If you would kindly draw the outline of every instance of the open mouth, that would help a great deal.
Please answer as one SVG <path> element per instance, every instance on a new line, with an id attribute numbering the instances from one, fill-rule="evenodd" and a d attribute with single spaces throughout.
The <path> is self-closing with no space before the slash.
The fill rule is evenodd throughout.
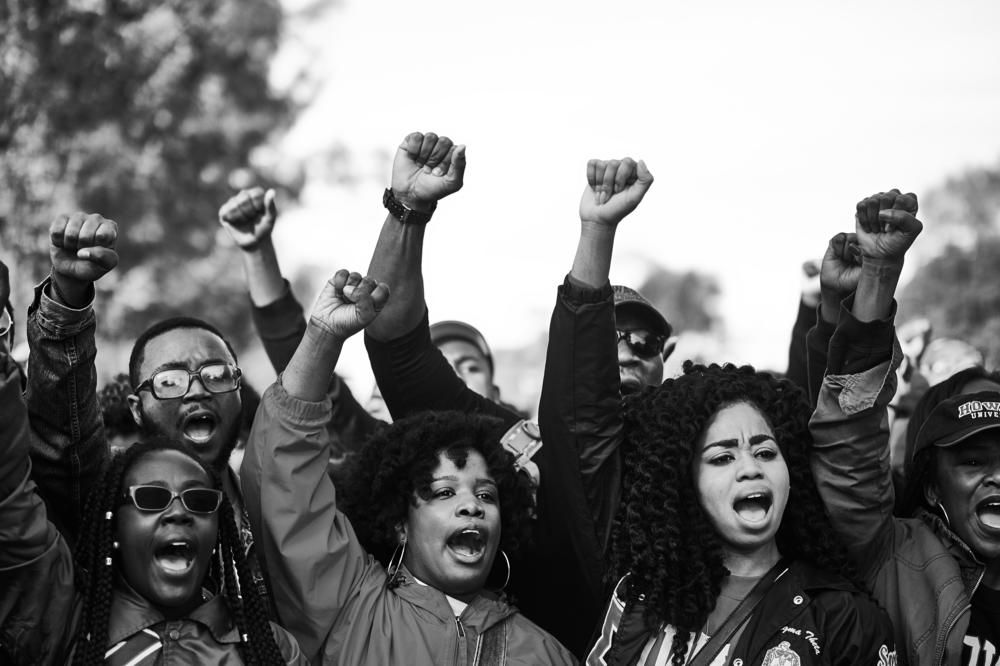
<path id="1" fill-rule="evenodd" d="M 188 439 L 196 443 L 201 444 L 208 442 L 211 438 L 216 428 L 216 419 L 210 414 L 204 413 L 189 418 L 184 422 L 183 429 L 183 435 Z"/>
<path id="2" fill-rule="evenodd" d="M 195 561 L 196 553 L 194 546 L 186 541 L 172 541 L 156 548 L 153 555 L 156 562 L 163 570 L 169 574 L 178 575 L 186 573 L 191 569 Z"/>
<path id="3" fill-rule="evenodd" d="M 466 528 L 455 532 L 447 540 L 446 545 L 457 555 L 462 559 L 471 560 L 479 560 L 484 554 L 486 549 L 487 539 L 486 535 L 482 530 L 475 528 Z"/>
<path id="4" fill-rule="evenodd" d="M 993 496 L 982 501 L 977 505 L 976 512 L 979 519 L 986 527 L 996 530 L 1000 530 L 1000 497 Z"/>
<path id="5" fill-rule="evenodd" d="M 736 501 L 733 506 L 737 514 L 744 520 L 751 523 L 761 522 L 765 519 L 773 501 L 768 493 L 758 492 L 749 495 Z"/>

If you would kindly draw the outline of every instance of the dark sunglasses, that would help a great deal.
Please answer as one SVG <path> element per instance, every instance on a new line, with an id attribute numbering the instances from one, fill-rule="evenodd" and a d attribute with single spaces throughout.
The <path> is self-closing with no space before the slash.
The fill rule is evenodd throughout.
<path id="1" fill-rule="evenodd" d="M 146 389 L 150 390 L 155 398 L 161 400 L 181 398 L 188 394 L 193 377 L 198 377 L 204 389 L 210 393 L 217 394 L 234 391 L 240 387 L 241 370 L 233 364 L 221 363 L 211 363 L 203 366 L 193 372 L 183 368 L 173 368 L 160 371 L 138 385 L 135 390 L 136 394 Z"/>
<path id="2" fill-rule="evenodd" d="M 160 486 L 144 485 L 134 485 L 127 489 L 126 498 L 131 500 L 137 509 L 148 512 L 160 512 L 166 510 L 175 498 L 180 498 L 182 506 L 191 513 L 204 514 L 211 514 L 218 510 L 222 501 L 222 494 L 220 490 L 205 488 L 192 488 L 176 493 L 169 489 Z"/>
<path id="3" fill-rule="evenodd" d="M 658 355 L 662 352 L 667 336 L 659 335 L 644 331 L 623 331 L 619 330 L 617 333 L 617 342 L 619 343 L 623 340 L 636 356 L 643 358 L 651 358 Z"/>

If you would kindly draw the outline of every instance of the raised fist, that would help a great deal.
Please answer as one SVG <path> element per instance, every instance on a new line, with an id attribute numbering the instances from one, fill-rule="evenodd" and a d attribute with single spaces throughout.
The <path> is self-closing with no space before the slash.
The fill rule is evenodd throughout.
<path id="1" fill-rule="evenodd" d="M 653 183 L 653 177 L 643 161 L 636 162 L 627 157 L 621 160 L 603 160 L 591 159 L 587 165 L 587 185 L 582 195 L 579 210 L 581 220 L 595 222 L 608 225 L 617 225 L 621 220 L 635 209 Z"/>
<path id="2" fill-rule="evenodd" d="M 422 211 L 431 211 L 437 201 L 461 189 L 463 182 L 466 162 L 464 145 L 454 145 L 450 138 L 430 133 L 415 132 L 408 135 L 399 146 L 392 168 L 391 189 L 398 200 L 409 208 Z"/>
<path id="3" fill-rule="evenodd" d="M 115 247 L 117 239 L 117 223 L 98 214 L 77 213 L 59 216 L 50 226 L 50 254 L 53 276 L 58 293 L 67 296 L 71 302 L 66 305 L 81 306 L 80 299 L 92 283 L 101 278 L 117 266 L 119 259 Z"/>
<path id="4" fill-rule="evenodd" d="M 853 233 L 839 233 L 831 238 L 821 264 L 820 273 L 820 279 L 821 291 L 835 297 L 838 302 L 856 290 L 860 278 L 862 257 L 858 246 L 857 235 Z"/>
<path id="5" fill-rule="evenodd" d="M 246 250 L 253 250 L 261 240 L 270 237 L 278 214 L 275 202 L 275 192 L 272 188 L 265 191 L 258 186 L 247 190 L 242 190 L 225 202 L 219 211 L 219 222 L 238 246 Z"/>
<path id="6" fill-rule="evenodd" d="M 318 299 L 311 316 L 311 322 L 337 337 L 345 339 L 356 333 L 372 322 L 388 301 L 390 288 L 370 277 L 362 277 L 358 272 L 350 273 L 342 268 L 327 282 Z"/>
<path id="7" fill-rule="evenodd" d="M 856 221 L 856 235 L 861 255 L 866 259 L 871 259 L 901 263 L 906 252 L 923 229 L 923 224 L 915 217 L 918 207 L 916 194 L 902 194 L 897 188 L 887 192 L 878 193 L 864 199 L 857 204 Z"/>

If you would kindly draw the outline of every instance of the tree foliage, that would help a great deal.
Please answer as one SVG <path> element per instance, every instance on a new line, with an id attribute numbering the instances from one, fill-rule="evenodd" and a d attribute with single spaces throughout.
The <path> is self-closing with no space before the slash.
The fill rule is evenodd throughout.
<path id="1" fill-rule="evenodd" d="M 712 276 L 695 271 L 675 272 L 658 266 L 638 289 L 657 309 L 665 315 L 677 333 L 690 332 L 707 332 L 713 330 L 719 322 L 717 313 L 713 310 L 713 305 L 720 292 L 717 280 Z"/>
<path id="2" fill-rule="evenodd" d="M 270 62 L 278 47 L 283 17 L 278 0 L 0 0 L 0 189 L 0 251 L 19 279 L 20 298 L 26 298 L 27 285 L 47 272 L 47 227 L 55 216 L 77 210 L 100 213 L 119 222 L 121 266 L 98 285 L 102 293 L 102 330 L 131 339 L 154 318 L 181 311 L 214 320 L 238 337 L 249 332 L 243 288 L 234 257 L 216 251 L 218 206 L 237 188 L 258 181 L 274 182 L 253 159 L 254 150 L 270 141 L 292 122 L 295 106 L 273 92 L 268 81 Z"/>

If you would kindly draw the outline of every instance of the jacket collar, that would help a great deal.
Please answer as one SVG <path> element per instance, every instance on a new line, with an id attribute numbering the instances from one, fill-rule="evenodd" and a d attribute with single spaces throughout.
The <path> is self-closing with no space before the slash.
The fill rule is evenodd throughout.
<path id="1" fill-rule="evenodd" d="M 958 562 L 964 585 L 971 598 L 986 568 L 984 563 L 979 560 L 971 549 L 940 517 L 924 508 L 920 508 L 915 512 L 916 517 L 928 524 L 950 553 Z"/>
<path id="2" fill-rule="evenodd" d="M 122 578 L 117 578 L 113 595 L 108 624 L 108 645 L 113 645 L 125 640 L 144 629 L 167 622 L 166 618 L 153 607 Z M 217 642 L 225 644 L 238 643 L 241 639 L 223 596 L 219 595 L 210 598 L 192 611 L 183 621 L 195 622 L 207 628 Z M 202 591 L 205 596 L 210 594 L 206 591 Z"/>
<path id="3" fill-rule="evenodd" d="M 445 594 L 434 587 L 418 583 L 405 566 L 400 566 L 396 576 L 398 584 L 392 591 L 404 600 L 429 612 L 443 620 L 453 622 L 455 617 Z M 463 624 L 481 633 L 516 612 L 515 608 L 509 604 L 504 596 L 499 596 L 487 590 L 482 590 L 468 605 L 459 618 Z"/>

